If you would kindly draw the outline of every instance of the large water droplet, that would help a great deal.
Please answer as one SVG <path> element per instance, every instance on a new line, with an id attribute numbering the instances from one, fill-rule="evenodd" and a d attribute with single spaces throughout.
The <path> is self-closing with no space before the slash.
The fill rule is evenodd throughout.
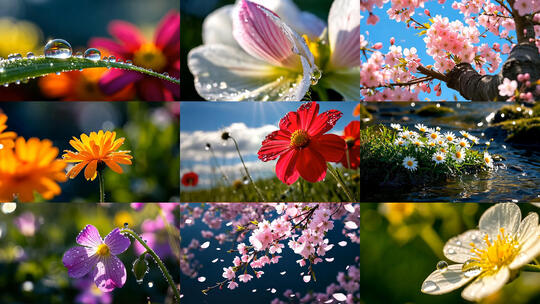
<path id="1" fill-rule="evenodd" d="M 437 289 L 438 288 L 436 284 L 432 281 L 425 281 L 422 285 L 421 289 L 423 293 L 424 292 L 431 292 Z"/>
<path id="2" fill-rule="evenodd" d="M 316 85 L 321 77 L 322 77 L 322 72 L 316 67 L 315 67 L 312 74 L 311 75 L 311 85 Z"/>
<path id="3" fill-rule="evenodd" d="M 448 263 L 445 261 L 439 261 L 436 266 L 437 269 L 442 273 L 446 272 L 448 268 Z"/>
<path id="4" fill-rule="evenodd" d="M 468 278 L 477 276 L 478 275 L 482 272 L 482 268 L 479 266 L 477 261 L 473 260 L 468 260 L 463 264 L 462 268 L 462 272 L 464 276 Z"/>
<path id="5" fill-rule="evenodd" d="M 46 58 L 50 58 L 63 59 L 71 57 L 72 53 L 72 48 L 70 44 L 66 41 L 62 39 L 56 39 L 49 41 L 45 46 L 44 50 L 44 54 Z"/>
<path id="6" fill-rule="evenodd" d="M 114 56 L 110 56 L 109 58 L 109 62 L 113 63 L 116 62 L 116 57 Z"/>
<path id="7" fill-rule="evenodd" d="M 130 65 L 132 65 L 132 60 L 127 60 L 126 59 L 125 64 Z"/>
<path id="8" fill-rule="evenodd" d="M 82 52 L 79 51 L 75 53 L 74 57 L 79 58 L 83 58 L 83 56 Z"/>
<path id="9" fill-rule="evenodd" d="M 123 226 L 125 227 L 123 228 L 128 228 L 128 224 L 129 225 L 126 221 L 126 224 L 125 222 Z"/>

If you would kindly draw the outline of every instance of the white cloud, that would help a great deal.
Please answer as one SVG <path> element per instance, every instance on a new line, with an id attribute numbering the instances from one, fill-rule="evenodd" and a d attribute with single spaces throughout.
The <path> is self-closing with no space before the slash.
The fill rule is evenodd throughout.
<path id="1" fill-rule="evenodd" d="M 238 158 L 238 156 L 232 140 L 222 141 L 221 134 L 225 131 L 229 132 L 237 141 L 241 152 L 244 157 L 248 155 L 256 155 L 261 146 L 263 139 L 270 133 L 278 129 L 275 125 L 266 125 L 255 128 L 249 128 L 243 122 L 233 124 L 220 130 L 211 131 L 180 132 L 180 141 L 181 157 L 182 161 L 208 161 L 211 157 L 211 153 L 205 150 L 206 143 L 210 143 L 215 153 L 217 158 Z"/>

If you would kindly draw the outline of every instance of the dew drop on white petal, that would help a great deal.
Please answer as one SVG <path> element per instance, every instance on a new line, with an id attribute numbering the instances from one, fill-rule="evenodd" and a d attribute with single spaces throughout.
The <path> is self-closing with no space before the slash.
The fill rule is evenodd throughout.
<path id="1" fill-rule="evenodd" d="M 198 278 L 198 281 L 201 282 L 205 282 L 206 281 L 206 277 L 202 276 Z"/>
<path id="2" fill-rule="evenodd" d="M 437 289 L 438 288 L 436 284 L 432 281 L 424 281 L 421 288 L 422 292 L 431 292 Z"/>
<path id="3" fill-rule="evenodd" d="M 4 214 L 8 214 L 14 212 L 17 207 L 17 204 L 15 203 L 12 202 L 8 203 L 2 203 L 2 205 L 1 209 Z"/>
<path id="4" fill-rule="evenodd" d="M 331 296 L 334 296 L 332 297 L 338 301 L 345 301 L 347 300 L 347 296 L 345 294 L 341 293 L 335 293 Z"/>
<path id="5" fill-rule="evenodd" d="M 359 228 L 358 227 L 356 223 L 352 221 L 347 221 L 346 223 L 345 221 L 345 226 L 347 229 L 351 229 L 352 230 Z"/>
<path id="6" fill-rule="evenodd" d="M 208 241 L 204 243 L 199 247 L 205 249 L 209 247 L 210 243 L 209 241 Z"/>
<path id="7" fill-rule="evenodd" d="M 346 241 L 342 241 L 338 243 L 339 246 L 344 247 L 348 244 L 347 243 Z"/>
<path id="8" fill-rule="evenodd" d="M 437 269 L 442 273 L 446 272 L 448 268 L 448 263 L 445 261 L 439 261 L 436 266 Z"/>

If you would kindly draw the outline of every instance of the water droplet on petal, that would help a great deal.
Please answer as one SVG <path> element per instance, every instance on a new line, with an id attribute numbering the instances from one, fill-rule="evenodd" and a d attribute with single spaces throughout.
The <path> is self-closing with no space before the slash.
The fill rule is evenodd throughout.
<path id="1" fill-rule="evenodd" d="M 446 272 L 448 268 L 448 263 L 445 261 L 439 261 L 436 266 L 437 269 L 442 273 Z"/>
<path id="2" fill-rule="evenodd" d="M 62 39 L 55 39 L 50 41 L 45 45 L 44 50 L 44 54 L 46 58 L 66 59 L 67 58 L 71 57 L 72 53 L 72 48 L 70 44 L 66 41 Z"/>
<path id="3" fill-rule="evenodd" d="M 109 62 L 113 63 L 116 62 L 116 57 L 114 56 L 110 56 L 109 58 Z"/>
<path id="4" fill-rule="evenodd" d="M 462 273 L 463 273 L 465 277 L 469 278 L 474 277 L 480 274 L 484 270 L 479 266 L 477 261 L 473 260 L 467 260 L 462 266 Z"/>
<path id="5" fill-rule="evenodd" d="M 128 228 L 128 224 L 129 225 L 126 221 L 126 224 L 125 222 L 123 226 L 125 227 L 123 228 Z"/>
<path id="6" fill-rule="evenodd" d="M 84 58 L 94 61 L 98 61 L 101 57 L 101 53 L 98 49 L 94 48 L 90 48 L 86 50 L 84 54 Z"/>
<path id="7" fill-rule="evenodd" d="M 432 281 L 424 281 L 421 288 L 422 292 L 430 292 L 434 291 L 439 287 Z"/>

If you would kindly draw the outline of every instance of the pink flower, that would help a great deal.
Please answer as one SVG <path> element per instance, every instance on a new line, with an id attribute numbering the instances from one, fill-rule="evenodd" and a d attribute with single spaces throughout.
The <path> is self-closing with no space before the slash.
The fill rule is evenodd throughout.
<path id="1" fill-rule="evenodd" d="M 239 281 L 246 283 L 252 279 L 254 277 L 251 275 L 247 274 L 243 274 L 238 276 Z"/>
<path id="2" fill-rule="evenodd" d="M 371 24 L 374 25 L 379 21 L 379 17 L 371 13 L 370 14 L 366 22 L 367 24 Z"/>
<path id="3" fill-rule="evenodd" d="M 533 13 L 533 8 L 535 4 L 535 0 L 516 0 L 514 4 L 514 8 L 518 11 L 519 15 L 523 16 Z"/>
<path id="4" fill-rule="evenodd" d="M 503 83 L 498 86 L 499 92 L 500 95 L 503 96 L 509 96 L 509 97 L 514 95 L 515 91 L 517 88 L 517 82 L 514 80 L 510 81 L 510 79 L 506 78 L 505 77 Z"/>
<path id="5" fill-rule="evenodd" d="M 162 19 L 155 32 L 153 41 L 147 41 L 137 27 L 130 23 L 122 21 L 112 21 L 109 26 L 109 31 L 116 41 L 105 38 L 93 38 L 89 44 L 93 47 L 105 49 L 119 58 L 132 60 L 134 65 L 141 66 L 161 73 L 167 72 L 171 77 L 180 78 L 180 13 L 172 10 Z M 119 69 L 111 69 L 100 79 L 99 84 L 105 94 L 112 95 L 132 83 L 136 83 L 140 95 L 144 100 L 153 101 L 168 101 L 179 100 L 181 86 L 136 72 Z"/>
<path id="6" fill-rule="evenodd" d="M 223 268 L 224 272 L 222 275 L 225 278 L 231 280 L 234 278 L 235 278 L 235 273 L 232 267 L 227 267 L 229 268 Z"/>
<path id="7" fill-rule="evenodd" d="M 238 288 L 238 284 L 234 281 L 229 281 L 228 285 L 227 287 L 232 290 L 236 288 L 237 286 Z"/>
<path id="8" fill-rule="evenodd" d="M 96 227 L 92 225 L 87 225 L 77 236 L 76 241 L 80 246 L 74 247 L 68 250 L 64 255 L 62 261 L 65 267 L 68 268 L 68 276 L 75 278 L 80 278 L 91 272 L 93 278 L 95 283 L 102 292 L 109 292 L 117 288 L 121 288 L 124 284 L 126 280 L 126 270 L 122 262 L 116 256 L 126 250 L 131 244 L 129 238 L 121 234 L 118 227 L 111 231 L 103 241 Z"/>
<path id="9" fill-rule="evenodd" d="M 35 215 L 31 212 L 26 212 L 22 214 L 19 217 L 15 218 L 14 223 L 17 228 L 24 236 L 29 237 L 34 235 L 39 226 L 39 224 L 36 220 Z"/>

